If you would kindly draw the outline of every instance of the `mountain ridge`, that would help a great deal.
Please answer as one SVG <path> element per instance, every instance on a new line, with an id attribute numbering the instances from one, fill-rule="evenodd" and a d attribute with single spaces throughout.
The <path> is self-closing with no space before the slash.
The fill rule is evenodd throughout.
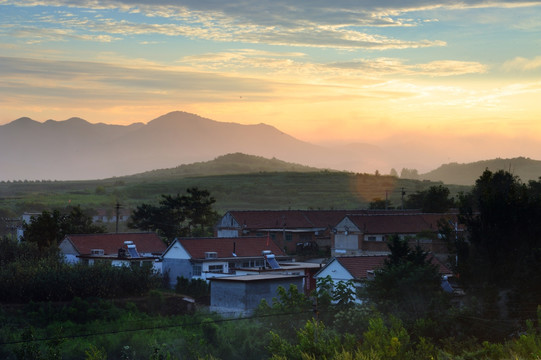
<path id="1" fill-rule="evenodd" d="M 315 168 L 362 173 L 388 173 L 389 169 L 416 168 L 415 164 L 423 164 L 425 169 L 432 168 L 423 156 L 428 152 L 419 144 L 412 148 L 398 144 L 382 146 L 365 143 L 345 143 L 330 145 L 319 145 L 300 140 L 270 125 L 262 123 L 247 125 L 231 122 L 221 122 L 182 111 L 173 111 L 144 123 L 140 122 L 127 125 L 115 125 L 100 123 L 91 123 L 79 117 L 58 121 L 50 119 L 41 123 L 24 116 L 0 127 L 0 180 L 87 180 L 126 176 L 161 169 L 175 168 L 181 165 L 209 161 L 225 154 L 241 153 L 270 159 L 275 158 L 286 162 Z M 419 178 L 450 183 L 471 185 L 485 168 L 463 173 L 463 168 L 455 167 L 453 171 L 445 171 L 449 166 L 439 165 L 444 168 L 425 172 Z M 541 176 L 537 164 L 528 164 L 533 168 L 528 172 L 526 180 Z M 443 164 L 433 160 L 431 164 Z"/>

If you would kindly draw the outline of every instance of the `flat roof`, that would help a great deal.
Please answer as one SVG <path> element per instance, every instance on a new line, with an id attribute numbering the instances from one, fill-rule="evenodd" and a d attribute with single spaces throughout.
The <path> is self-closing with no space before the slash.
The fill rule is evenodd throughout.
<path id="1" fill-rule="evenodd" d="M 287 279 L 304 278 L 304 275 L 296 275 L 274 274 L 263 275 L 261 274 L 254 274 L 252 275 L 226 276 L 222 277 L 216 277 L 208 279 L 214 281 L 228 281 L 241 282 L 262 281 L 266 281 L 282 279 Z"/>

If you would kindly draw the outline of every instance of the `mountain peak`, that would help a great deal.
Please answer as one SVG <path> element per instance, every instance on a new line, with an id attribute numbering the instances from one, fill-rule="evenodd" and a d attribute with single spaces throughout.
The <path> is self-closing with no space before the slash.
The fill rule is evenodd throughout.
<path id="1" fill-rule="evenodd" d="M 7 125 L 15 127 L 23 127 L 32 126 L 40 124 L 40 123 L 28 117 L 22 117 L 20 118 L 15 120 L 7 124 L 5 125 Z"/>
<path id="2" fill-rule="evenodd" d="M 207 119 L 195 114 L 189 113 L 182 111 L 174 111 L 169 113 L 168 113 L 152 120 L 148 124 L 154 123 L 175 122 L 199 121 L 203 120 L 208 121 L 212 121 L 209 119 Z"/>
<path id="3" fill-rule="evenodd" d="M 60 121 L 55 120 L 51 119 L 47 120 L 44 124 L 51 125 L 55 125 L 59 126 L 63 125 L 76 126 L 87 125 L 91 125 L 89 122 L 81 118 L 77 117 L 73 117 L 66 120 Z"/>

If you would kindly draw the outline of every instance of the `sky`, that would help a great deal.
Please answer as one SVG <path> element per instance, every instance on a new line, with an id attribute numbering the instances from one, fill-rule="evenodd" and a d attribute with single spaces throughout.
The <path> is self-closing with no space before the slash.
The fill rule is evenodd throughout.
<path id="1" fill-rule="evenodd" d="M 363 142 L 382 146 L 398 142 L 452 149 L 445 152 L 445 160 L 456 161 L 487 157 L 525 156 L 540 159 L 541 133 L 541 1 L 341 0 L 254 1 L 224 0 L 0 0 L 0 125 L 24 116 L 40 121 L 80 117 L 92 123 L 125 124 L 146 122 L 172 111 L 186 111 L 218 121 L 252 124 L 266 123 L 301 140 L 316 143 Z"/>

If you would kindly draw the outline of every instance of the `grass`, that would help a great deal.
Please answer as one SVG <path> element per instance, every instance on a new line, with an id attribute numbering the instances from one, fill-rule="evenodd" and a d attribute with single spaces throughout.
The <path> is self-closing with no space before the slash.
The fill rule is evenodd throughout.
<path id="1" fill-rule="evenodd" d="M 116 203 L 120 203 L 124 209 L 130 210 L 143 203 L 157 204 L 162 194 L 184 193 L 187 188 L 194 187 L 208 190 L 216 200 L 215 208 L 220 214 L 229 210 L 292 209 L 352 209 L 367 208 L 373 199 L 383 199 L 388 198 L 395 207 L 400 207 L 403 189 L 407 195 L 441 183 L 403 179 L 387 176 L 380 176 L 344 172 L 321 171 L 317 172 L 270 172 L 192 177 L 154 177 L 150 179 L 138 177 L 128 177 L 86 181 L 0 182 L 0 216 L 19 216 L 24 212 L 38 212 L 48 209 L 61 209 L 71 205 L 79 205 L 85 209 L 102 210 L 112 212 Z M 468 186 L 449 186 L 452 195 L 469 190 Z"/>

